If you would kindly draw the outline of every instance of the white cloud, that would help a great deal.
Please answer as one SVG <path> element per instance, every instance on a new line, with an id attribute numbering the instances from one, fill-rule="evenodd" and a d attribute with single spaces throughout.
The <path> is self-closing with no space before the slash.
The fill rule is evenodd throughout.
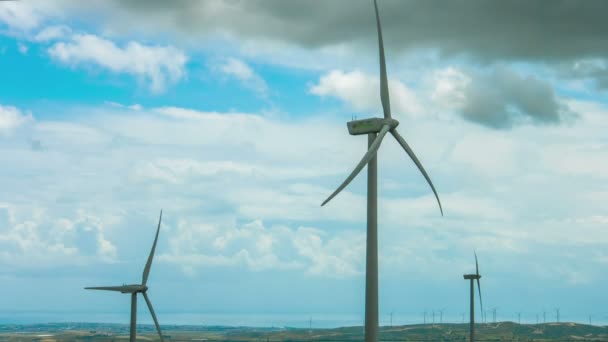
<path id="1" fill-rule="evenodd" d="M 462 108 L 466 102 L 466 91 L 467 87 L 471 81 L 471 79 L 467 74 L 456 68 L 452 67 L 448 67 L 443 69 L 439 69 L 433 72 L 431 77 L 433 82 L 431 97 L 434 101 L 445 107 L 454 109 L 457 108 Z"/>
<path id="2" fill-rule="evenodd" d="M 10 234 L 12 250 L 4 252 L 4 261 L 30 254 L 31 248 L 15 254 L 15 246 L 39 246 L 43 250 L 52 250 L 60 261 L 70 255 L 84 255 L 86 262 L 124 260 L 131 257 L 128 239 L 121 235 L 125 228 L 134 234 L 144 234 L 143 228 L 131 229 L 132 225 L 112 224 L 108 213 L 126 218 L 163 207 L 167 217 L 159 253 L 164 261 L 194 275 L 213 265 L 259 272 L 270 270 L 296 271 L 315 276 L 354 277 L 362 272 L 365 212 L 365 172 L 327 206 L 320 208 L 321 201 L 339 184 L 365 151 L 365 140 L 347 135 L 342 124 L 320 117 L 295 122 L 246 113 L 203 112 L 175 107 L 133 109 L 110 104 L 101 108 L 77 108 L 84 115 L 79 122 L 38 120 L 1 141 L 1 163 L 10 167 L 0 170 L 0 185 L 5 191 L 0 200 L 26 213 L 33 202 L 46 209 L 44 215 L 11 218 L 20 229 Z M 427 184 L 396 143 L 388 139 L 380 152 L 380 192 L 381 261 L 388 272 L 397 272 L 398 265 L 407 265 L 407 271 L 423 276 L 432 263 L 443 270 L 446 277 L 469 264 L 460 255 L 473 249 L 488 255 L 511 255 L 522 260 L 539 249 L 549 256 L 564 248 L 597 252 L 608 239 L 602 228 L 606 221 L 596 217 L 608 192 L 590 178 L 602 177 L 602 167 L 592 172 L 575 172 L 559 165 L 558 152 L 568 143 L 594 161 L 606 153 L 602 141 L 608 122 L 605 108 L 572 104 L 575 109 L 586 114 L 569 127 L 538 128 L 530 125 L 499 133 L 464 121 L 448 122 L 414 118 L 401 130 L 428 170 L 442 198 L 446 215 L 442 219 Z M 46 150 L 34 152 L 26 142 L 31 135 L 43 142 Z M 57 240 L 41 233 L 48 226 L 60 228 Z M 559 277 L 561 270 L 549 268 L 543 278 Z M 94 213 L 100 220 L 79 218 L 78 212 Z M 509 270 L 509 265 L 491 261 L 493 269 Z M 411 263 L 411 255 L 418 255 L 426 261 Z M 604 263 L 601 255 L 592 262 Z M 569 182 L 563 183 L 564 173 L 568 174 Z M 314 131 L 317 139 L 306 138 Z M 145 254 L 147 245 L 136 252 Z M 594 274 L 592 269 L 584 269 L 585 274 Z M 59 225 L 60 219 L 72 222 Z"/>
<path id="3" fill-rule="evenodd" d="M 125 73 L 134 75 L 149 83 L 150 90 L 156 93 L 164 91 L 167 86 L 178 82 L 186 76 L 185 64 L 188 60 L 187 55 L 182 51 L 172 46 L 151 46 L 132 41 L 127 43 L 124 47 L 120 47 L 110 40 L 91 34 L 74 34 L 69 42 L 57 42 L 48 49 L 50 56 L 65 64 L 76 65 L 91 63 L 117 73 Z"/>
<path id="4" fill-rule="evenodd" d="M 72 31 L 70 28 L 64 25 L 57 25 L 51 26 L 46 27 L 36 34 L 33 41 L 42 42 L 48 42 L 61 39 L 68 39 Z"/>
<path id="5" fill-rule="evenodd" d="M 24 113 L 16 107 L 10 106 L 4 106 L 0 105 L 0 134 L 9 134 L 15 129 L 19 127 L 28 122 L 33 120 L 31 113 Z"/>
<path id="6" fill-rule="evenodd" d="M 0 206 L 0 214 L 4 211 L 7 215 L 0 215 L 0 244 L 2 251 L 0 255 L 0 263 L 18 268 L 51 268 L 58 265 L 83 265 L 98 259 L 108 262 L 116 261 L 117 253 L 116 247 L 105 237 L 104 227 L 112 221 L 79 210 L 74 218 L 54 217 L 44 208 L 35 208 L 31 210 L 25 210 L 14 205 L 5 204 Z"/>
<path id="7" fill-rule="evenodd" d="M 196 223 L 180 220 L 175 231 L 169 239 L 170 250 L 159 256 L 160 260 L 180 266 L 186 273 L 195 274 L 197 268 L 221 266 L 244 267 L 254 271 L 261 271 L 270 269 L 281 270 L 294 269 L 303 270 L 313 276 L 346 277 L 360 275 L 363 258 L 363 239 L 359 234 L 354 238 L 350 235 L 343 235 L 338 238 L 327 238 L 327 234 L 318 229 L 301 227 L 295 229 L 283 226 L 275 226 L 267 227 L 258 219 L 242 225 L 224 222 L 221 226 L 207 223 Z"/>
<path id="8" fill-rule="evenodd" d="M 311 93 L 322 97 L 329 96 L 335 97 L 341 100 L 358 111 L 369 112 L 382 116 L 382 109 L 379 92 L 379 80 L 377 76 L 367 75 L 360 71 L 345 72 L 341 70 L 333 70 L 320 77 L 318 84 L 311 86 L 309 90 Z M 422 114 L 422 108 L 414 92 L 401 82 L 393 79 L 389 80 L 389 87 L 392 112 L 403 115 L 407 117 L 414 117 Z"/>
<path id="9" fill-rule="evenodd" d="M 40 24 L 43 19 L 44 15 L 42 10 L 47 6 L 38 7 L 35 3 L 24 1 L 2 1 L 0 4 L 0 22 L 6 24 L 9 28 L 21 30 L 30 30 L 36 28 Z"/>
<path id="10" fill-rule="evenodd" d="M 263 97 L 268 97 L 268 86 L 263 78 L 251 68 L 251 67 L 241 60 L 234 58 L 228 58 L 217 66 L 216 67 L 219 71 L 225 75 L 236 79 L 242 83 L 245 87 L 254 91 L 259 95 Z"/>

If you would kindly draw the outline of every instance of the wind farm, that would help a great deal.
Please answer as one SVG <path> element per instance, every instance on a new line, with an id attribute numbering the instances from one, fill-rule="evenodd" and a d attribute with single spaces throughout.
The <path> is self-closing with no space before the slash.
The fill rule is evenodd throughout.
<path id="1" fill-rule="evenodd" d="M 0 0 L 0 315 L 0 341 L 397 341 L 608 341 L 608 272 L 607 187 L 608 63 L 607 1 L 494 1 L 307 0 L 93 1 Z"/>

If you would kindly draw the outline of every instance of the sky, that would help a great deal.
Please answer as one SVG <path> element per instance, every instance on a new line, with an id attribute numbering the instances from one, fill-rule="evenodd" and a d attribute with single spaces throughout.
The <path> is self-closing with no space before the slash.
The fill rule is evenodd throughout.
<path id="1" fill-rule="evenodd" d="M 364 317 L 366 176 L 364 172 L 325 207 L 319 205 L 341 183 L 366 151 L 366 138 L 347 134 L 346 121 L 381 116 L 376 33 L 371 0 L 306 1 L 302 0 L 125 1 L 25 0 L 0 3 L 0 258 L 1 320 L 18 310 L 22 318 L 46 311 L 56 321 L 77 313 L 82 320 L 93 320 L 95 314 L 110 313 L 128 319 L 128 297 L 119 294 L 85 291 L 82 287 L 139 283 L 161 209 L 164 217 L 149 283 L 149 294 L 161 324 L 175 323 L 175 314 L 241 315 L 294 315 L 298 317 L 341 315 Z M 400 131 L 428 172 L 443 203 L 443 218 L 426 181 L 393 139 L 385 139 L 379 153 L 379 252 L 381 325 L 392 311 L 403 323 L 423 320 L 423 312 L 443 311 L 446 320 L 459 321 L 468 310 L 468 284 L 461 276 L 474 271 L 474 250 L 479 258 L 484 309 L 497 308 L 499 319 L 533 321 L 545 311 L 552 320 L 558 307 L 563 321 L 608 321 L 607 297 L 608 193 L 608 111 L 607 6 L 606 1 L 412 1 L 380 0 L 392 109 Z M 139 320 L 150 322 L 142 305 Z"/>

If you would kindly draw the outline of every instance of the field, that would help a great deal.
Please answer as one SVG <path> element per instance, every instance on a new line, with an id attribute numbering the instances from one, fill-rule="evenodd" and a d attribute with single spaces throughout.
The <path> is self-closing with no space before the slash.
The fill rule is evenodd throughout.
<path id="1" fill-rule="evenodd" d="M 236 327 L 178 326 L 162 326 L 166 341 L 265 341 L 269 342 L 288 341 L 363 341 L 363 330 L 362 326 L 330 329 L 260 328 Z M 551 323 L 534 325 L 518 324 L 511 322 L 498 322 L 500 323 L 478 324 L 476 331 L 476 341 L 608 341 L 608 327 L 569 323 Z M 35 341 L 44 342 L 67 341 L 128 341 L 128 326 L 119 324 L 72 323 L 63 324 L 15 325 L 0 325 L 0 341 Z M 421 324 L 381 328 L 381 341 L 468 341 L 468 324 Z M 159 340 L 153 325 L 138 325 L 138 340 L 144 341 Z"/>

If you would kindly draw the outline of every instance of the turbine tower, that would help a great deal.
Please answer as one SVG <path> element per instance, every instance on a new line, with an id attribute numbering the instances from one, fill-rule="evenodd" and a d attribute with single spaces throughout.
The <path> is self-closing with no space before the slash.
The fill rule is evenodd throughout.
<path id="1" fill-rule="evenodd" d="M 413 151 L 396 129 L 399 122 L 392 118 L 391 114 L 387 75 L 379 13 L 376 0 L 374 0 L 374 5 L 378 35 L 380 74 L 380 96 L 383 110 L 384 118 L 374 118 L 349 121 L 347 125 L 350 135 L 361 135 L 366 134 L 368 138 L 368 150 L 356 167 L 346 179 L 321 205 L 324 206 L 350 183 L 366 165 L 368 169 L 367 200 L 367 227 L 366 260 L 365 321 L 365 342 L 377 342 L 379 337 L 378 302 L 378 263 L 377 240 L 377 158 L 376 154 L 385 135 L 390 132 L 416 165 L 430 186 L 437 200 L 442 216 L 443 213 L 439 197 L 430 178 Z"/>
<path id="2" fill-rule="evenodd" d="M 477 281 L 478 291 L 480 303 L 481 312 L 483 313 L 483 307 L 480 286 L 480 280 L 481 276 L 479 273 L 478 262 L 477 257 L 475 252 L 476 274 L 467 274 L 463 275 L 464 279 L 470 280 L 470 341 L 473 342 L 475 341 L 474 318 L 475 318 L 474 309 L 474 284 L 475 280 Z"/>
<path id="3" fill-rule="evenodd" d="M 161 210 L 157 229 L 153 245 L 151 250 L 143 272 L 141 284 L 136 284 L 117 286 L 89 287 L 85 287 L 85 289 L 92 290 L 99 290 L 112 291 L 131 294 L 131 305 L 130 328 L 130 342 L 136 342 L 136 325 L 137 303 L 137 294 L 141 292 L 146 302 L 156 327 L 161 342 L 164 342 L 161 330 L 150 300 L 147 295 L 148 286 L 146 285 L 155 251 L 162 219 L 162 210 Z"/>

